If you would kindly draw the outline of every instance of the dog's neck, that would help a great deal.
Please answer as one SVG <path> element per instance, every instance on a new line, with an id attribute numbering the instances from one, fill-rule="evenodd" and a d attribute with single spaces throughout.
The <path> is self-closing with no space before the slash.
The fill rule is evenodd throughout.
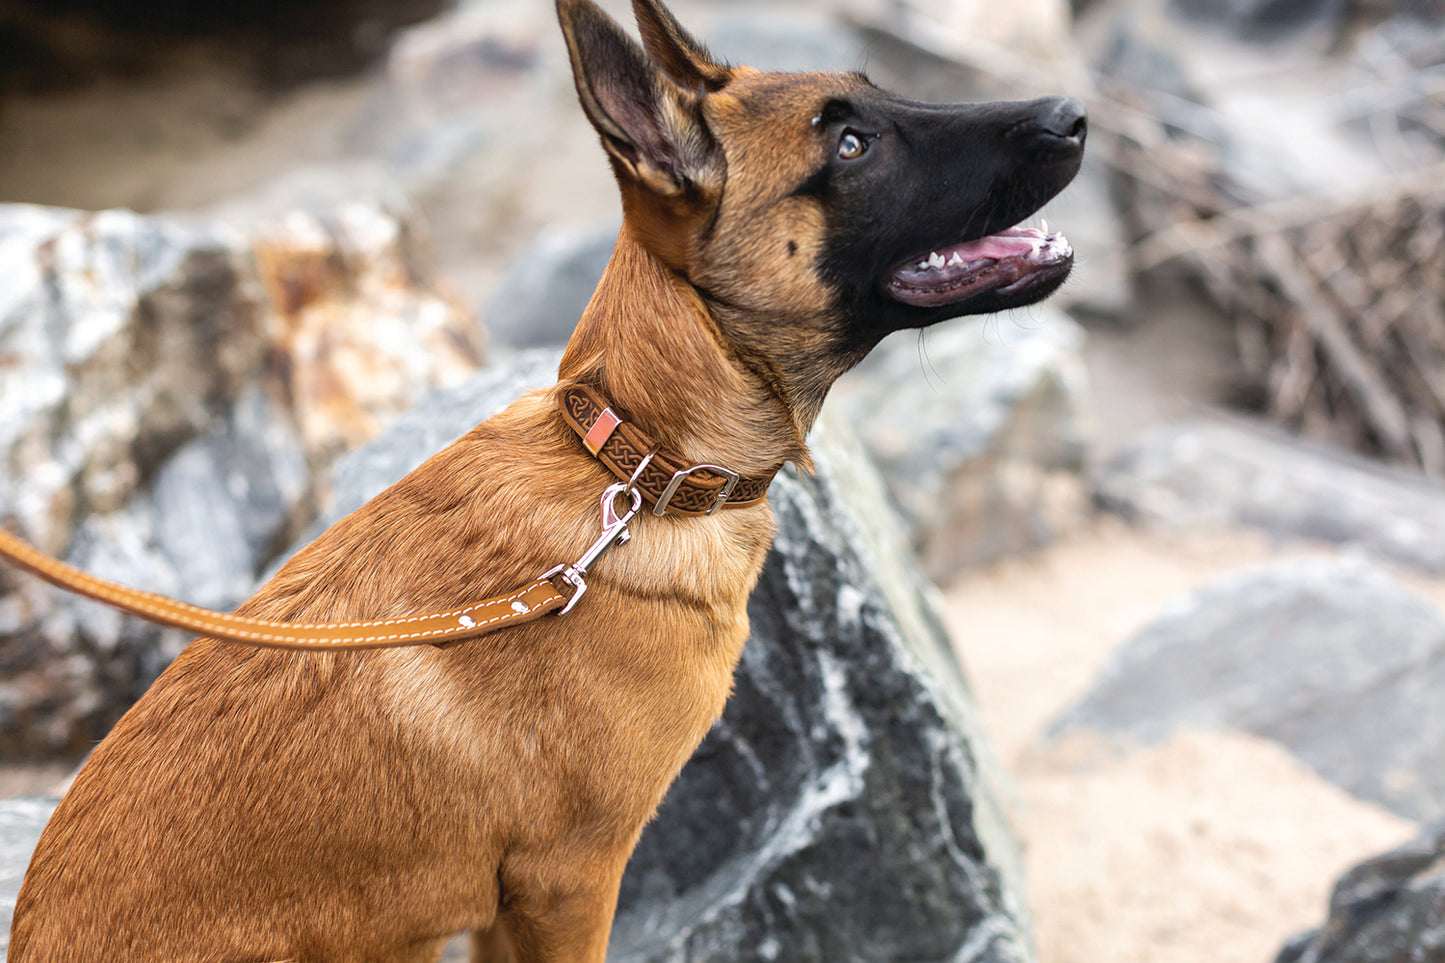
<path id="1" fill-rule="evenodd" d="M 568 345 L 558 373 L 560 380 L 593 385 L 643 430 L 686 457 L 723 466 L 746 475 L 764 475 L 787 461 L 810 466 L 802 429 L 785 402 L 731 352 L 696 290 L 638 243 L 624 223 L 611 260 Z"/>

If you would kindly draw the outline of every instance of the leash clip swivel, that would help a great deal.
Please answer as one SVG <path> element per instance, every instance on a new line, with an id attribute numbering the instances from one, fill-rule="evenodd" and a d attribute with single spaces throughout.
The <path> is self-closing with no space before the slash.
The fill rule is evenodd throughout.
<path id="1" fill-rule="evenodd" d="M 619 482 L 608 487 L 602 494 L 601 505 L 602 534 L 573 564 L 556 566 L 542 576 L 547 579 L 558 576 L 573 587 L 574 591 L 564 607 L 558 611 L 557 615 L 565 615 L 573 608 L 587 589 L 585 574 L 592 564 L 611 546 L 627 542 L 631 536 L 626 524 L 641 510 L 642 494 L 632 484 Z M 627 497 L 630 503 L 622 514 L 617 511 L 618 496 Z"/>

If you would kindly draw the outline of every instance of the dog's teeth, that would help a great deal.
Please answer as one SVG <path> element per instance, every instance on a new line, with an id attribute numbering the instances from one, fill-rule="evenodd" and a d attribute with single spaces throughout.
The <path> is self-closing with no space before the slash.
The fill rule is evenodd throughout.
<path id="1" fill-rule="evenodd" d="M 1041 219 L 1041 232 L 1046 235 L 1049 233 L 1048 228 L 1048 224 L 1046 219 Z"/>
<path id="2" fill-rule="evenodd" d="M 935 251 L 930 254 L 927 262 L 929 266 L 936 269 L 944 267 L 946 263 L 945 259 L 939 252 Z"/>
<path id="3" fill-rule="evenodd" d="M 948 263 L 950 266 L 955 265 L 960 265 L 965 263 L 960 253 L 955 252 L 949 260 Z"/>

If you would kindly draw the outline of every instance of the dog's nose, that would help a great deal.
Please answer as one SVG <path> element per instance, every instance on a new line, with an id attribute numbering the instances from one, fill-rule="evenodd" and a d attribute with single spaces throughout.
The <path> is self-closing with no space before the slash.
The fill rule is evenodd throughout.
<path id="1" fill-rule="evenodd" d="M 1040 124 L 1047 132 L 1062 139 L 1069 140 L 1082 144 L 1087 134 L 1087 115 L 1085 107 L 1079 100 L 1072 98 L 1054 98 L 1043 111 L 1044 116 L 1040 117 Z"/>
<path id="2" fill-rule="evenodd" d="M 1015 126 L 1010 132 L 1014 139 L 1036 149 L 1047 151 L 1077 151 L 1083 146 L 1087 133 L 1087 114 L 1084 105 L 1076 98 L 1056 97 L 1030 101 L 1027 119 Z"/>

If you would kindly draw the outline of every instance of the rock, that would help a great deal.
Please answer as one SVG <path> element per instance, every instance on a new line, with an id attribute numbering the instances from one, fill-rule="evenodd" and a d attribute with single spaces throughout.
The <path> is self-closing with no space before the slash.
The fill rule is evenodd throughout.
<path id="1" fill-rule="evenodd" d="M 735 960 L 742 961 L 1033 960 L 1012 838 L 998 810 L 998 784 L 960 668 L 915 570 L 899 547 L 872 468 L 836 424 L 824 424 L 812 439 L 819 472 L 813 479 L 790 472 L 774 483 L 772 497 L 781 532 L 748 608 L 753 628 L 727 710 L 672 789 L 627 868 L 611 958 L 632 961 Z"/>
<path id="2" fill-rule="evenodd" d="M 599 226 L 551 228 L 543 232 L 523 254 L 517 258 L 497 286 L 484 315 L 491 338 L 515 349 L 565 345 L 596 287 L 611 256 L 621 222 L 611 221 Z"/>
<path id="3" fill-rule="evenodd" d="M 611 955 L 617 960 L 931 960 L 1032 961 L 1015 841 L 999 811 L 1000 782 L 962 674 L 924 583 L 903 551 L 878 478 L 866 457 L 838 426 L 825 422 L 813 438 L 817 477 L 787 471 L 772 488 L 781 533 L 749 608 L 753 626 L 727 711 L 684 771 L 644 835 L 624 882 Z M 338 463 L 332 519 L 348 511 L 529 387 L 548 384 L 555 378 L 556 352 L 526 352 L 506 368 L 480 373 L 463 386 L 433 396 L 382 438 Z"/>
<path id="4" fill-rule="evenodd" d="M 849 0 L 844 9 L 849 20 L 871 30 L 893 36 L 933 55 L 990 72 L 1003 81 L 1025 84 L 1030 88 L 1055 87 L 1071 79 L 1082 80 L 1076 49 L 1071 39 L 1072 13 L 1068 0 L 1035 0 L 1003 6 L 980 0 L 945 0 L 939 4 L 914 0 Z"/>
<path id="5" fill-rule="evenodd" d="M 18 520 L 23 533 L 51 552 L 64 548 L 75 517 L 119 509 L 180 441 L 201 433 L 222 401 L 265 357 L 261 308 L 248 281 L 241 240 L 223 228 L 143 218 L 125 211 L 89 213 L 18 205 L 0 205 L 0 403 L 0 510 Z"/>
<path id="6" fill-rule="evenodd" d="M 249 233 L 217 223 L 8 205 L 0 210 L 0 521 L 40 547 L 100 576 L 226 610 L 248 596 L 257 574 L 314 513 L 311 471 L 325 469 L 340 449 L 367 439 L 429 388 L 455 383 L 478 366 L 482 349 L 474 321 L 431 272 L 426 247 L 404 216 L 357 204 L 323 215 L 299 214 Z M 185 644 L 186 638 L 75 599 L 0 566 L 0 754 L 17 757 L 81 752 L 99 738 Z"/>
<path id="7" fill-rule="evenodd" d="M 228 397 L 266 358 L 262 316 L 239 238 L 222 228 L 143 218 L 120 210 L 95 214 L 15 205 L 0 207 L 0 447 L 0 520 L 45 550 L 99 566 L 102 574 L 136 576 L 149 588 L 175 589 L 171 566 L 151 567 L 158 558 L 140 532 L 154 526 L 145 484 L 187 438 L 197 437 L 224 413 Z M 139 663 L 163 638 L 159 630 L 128 623 L 4 568 L 0 573 L 0 753 L 12 757 L 60 751 L 79 752 L 98 738 L 149 680 L 138 677 Z M 108 564 L 101 564 L 99 543 L 113 536 Z"/>
<path id="8" fill-rule="evenodd" d="M 1174 601 L 1116 652 L 1084 697 L 1050 726 L 1051 737 L 1083 729 L 1156 743 L 1182 728 L 1237 729 L 1278 742 L 1327 780 L 1356 796 L 1411 819 L 1431 819 L 1445 810 L 1445 718 L 1438 695 L 1445 683 L 1445 618 L 1379 568 L 1356 558 L 1329 558 L 1280 562 L 1232 574 Z"/>
<path id="9" fill-rule="evenodd" d="M 21 883 L 32 852 L 57 801 L 52 799 L 17 799 L 0 800 L 0 963 L 4 960 L 8 949 L 11 920 Z"/>
<path id="10" fill-rule="evenodd" d="M 1122 143 L 1123 152 L 1112 160 L 1118 169 L 1119 208 L 1126 212 L 1136 239 L 1213 213 L 1303 197 L 1319 196 L 1323 208 L 1338 199 L 1388 187 L 1399 174 L 1400 156 L 1382 157 L 1378 140 L 1346 123 L 1354 108 L 1341 108 L 1362 85 L 1380 84 L 1378 70 L 1328 54 L 1343 44 L 1335 14 L 1347 5 L 1337 0 L 1133 0 L 1117 0 L 1102 7 L 1084 32 L 1087 58 L 1104 78 L 1109 97 L 1129 104 L 1153 121 L 1134 126 Z M 1295 10 L 1303 17 L 1299 27 L 1250 27 L 1251 21 Z M 1267 32 L 1272 43 L 1240 43 L 1239 39 L 1264 39 Z M 1149 174 L 1168 169 L 1167 179 Z"/>
<path id="11" fill-rule="evenodd" d="M 220 429 L 187 444 L 157 471 L 151 495 L 155 547 L 177 567 L 178 594 L 200 606 L 228 610 L 250 595 L 258 571 L 295 533 L 296 524 L 309 513 L 310 482 L 305 448 L 284 412 L 278 412 L 260 389 L 244 393 Z"/>
<path id="12" fill-rule="evenodd" d="M 1274 430 L 1242 422 L 1194 421 L 1164 428 L 1145 436 L 1094 472 L 1091 483 L 1102 506 L 1138 523 L 1172 531 L 1201 527 L 1250 526 L 1282 538 L 1319 540 L 1364 549 L 1383 558 L 1437 574 L 1445 571 L 1445 488 L 1414 473 L 1389 468 L 1340 451 L 1292 438 Z"/>
<path id="13" fill-rule="evenodd" d="M 349 204 L 328 217 L 294 211 L 279 222 L 258 228 L 254 248 L 258 275 L 269 296 L 269 333 L 273 351 L 286 361 L 284 388 L 312 461 L 322 463 L 368 440 L 431 389 L 457 384 L 480 366 L 483 353 L 480 335 L 468 310 L 432 271 L 430 253 L 415 224 L 386 210 L 362 204 Z"/>
<path id="14" fill-rule="evenodd" d="M 961 569 L 1040 547 L 1081 522 L 1088 515 L 1082 475 L 1085 448 L 1080 412 L 1086 379 L 1082 358 L 1083 330 L 1066 315 L 1043 305 L 1013 319 L 995 317 L 964 319 L 886 341 L 840 388 L 832 404 L 852 422 L 886 479 L 889 492 L 900 507 L 928 574 L 939 581 Z"/>
<path id="15" fill-rule="evenodd" d="M 1189 22 L 1224 32 L 1245 41 L 1268 42 L 1311 32 L 1333 40 L 1339 36 L 1351 8 L 1347 0 L 1170 0 L 1170 6 Z"/>
<path id="16" fill-rule="evenodd" d="M 1113 186 L 1114 174 L 1100 154 L 1087 153 L 1077 177 L 1065 190 L 1042 209 L 1040 216 L 1068 236 L 1076 252 L 1075 264 L 1067 282 L 1049 301 L 1050 306 L 1079 317 L 1118 323 L 1129 317 L 1134 297 L 1134 279 L 1126 258 L 1128 238 L 1115 202 Z"/>
<path id="17" fill-rule="evenodd" d="M 1445 829 L 1445 822 L 1438 823 L 1408 844 L 1355 866 L 1340 879 L 1332 894 L 1325 926 L 1294 938 L 1280 953 L 1275 963 L 1438 963 L 1445 958 Z"/>
<path id="18" fill-rule="evenodd" d="M 766 71 L 834 71 L 854 69 L 868 48 L 865 39 L 830 16 L 803 9 L 790 9 L 782 5 L 743 7 L 718 5 L 710 10 L 700 11 L 693 31 L 718 58 L 733 64 L 744 64 Z"/>
<path id="19" fill-rule="evenodd" d="M 294 551 L 395 482 L 477 424 L 505 408 L 525 391 L 552 385 L 556 380 L 561 349 L 525 350 L 499 366 L 480 371 L 458 386 L 432 393 L 419 406 L 397 420 L 379 440 L 339 458 L 333 469 L 330 502 L 291 551 L 280 554 L 274 568 L 278 568 Z"/>

